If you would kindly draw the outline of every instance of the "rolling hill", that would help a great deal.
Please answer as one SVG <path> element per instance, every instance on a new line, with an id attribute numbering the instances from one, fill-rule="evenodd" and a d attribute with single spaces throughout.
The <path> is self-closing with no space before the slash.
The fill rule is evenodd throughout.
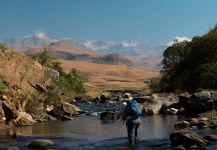
<path id="1" fill-rule="evenodd" d="M 137 64 L 132 61 L 119 55 L 114 53 L 112 54 L 105 55 L 95 51 L 78 48 L 74 47 L 72 43 L 68 42 L 57 42 L 55 43 L 51 43 L 49 46 L 54 52 L 57 58 L 60 59 L 75 61 L 82 61 L 95 63 L 102 64 L 108 64 L 119 65 L 123 65 L 131 67 L 136 66 L 136 65 Z"/>
<path id="2" fill-rule="evenodd" d="M 88 79 L 86 83 L 86 84 L 99 87 L 112 88 L 141 88 L 145 86 L 150 80 L 152 78 L 159 75 L 159 70 L 151 68 L 147 69 L 136 68 L 134 67 L 129 67 L 121 65 L 101 64 L 92 63 L 88 62 L 80 61 L 74 61 L 60 60 L 62 65 L 62 66 L 66 72 L 69 72 L 72 68 L 77 70 L 78 74 L 85 75 L 86 75 Z"/>

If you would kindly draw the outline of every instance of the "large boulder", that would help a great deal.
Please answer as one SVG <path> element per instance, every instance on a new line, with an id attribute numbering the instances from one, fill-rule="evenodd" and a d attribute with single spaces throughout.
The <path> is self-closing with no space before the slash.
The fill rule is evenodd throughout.
<path id="1" fill-rule="evenodd" d="M 217 91 L 207 90 L 202 90 L 202 91 L 195 93 L 191 95 L 183 95 L 179 96 L 179 106 L 184 108 L 185 111 L 181 113 L 188 114 L 197 114 L 205 112 L 216 108 L 217 104 Z"/>
<path id="2" fill-rule="evenodd" d="M 80 114 L 82 111 L 76 106 L 66 102 L 61 102 L 62 104 L 57 106 L 55 105 L 51 106 L 53 107 L 49 106 L 50 109 L 51 107 L 50 111 L 47 111 L 48 114 L 57 118 L 57 119 L 66 120 L 71 120 L 72 118 L 73 117 Z"/>
<path id="3" fill-rule="evenodd" d="M 19 116 L 19 112 L 16 108 L 12 102 L 8 101 L 3 101 L 2 104 L 2 108 L 4 112 L 6 120 L 6 123 L 8 123 L 14 119 L 15 119 Z"/>
<path id="4" fill-rule="evenodd" d="M 54 143 L 51 141 L 50 140 L 38 139 L 39 140 L 35 140 L 31 142 L 28 146 L 28 147 L 36 149 L 50 149 L 54 147 Z"/>
<path id="5" fill-rule="evenodd" d="M 78 115 L 81 113 L 81 110 L 76 106 L 66 102 L 61 103 L 64 105 L 62 106 L 65 113 L 67 113 L 71 116 Z"/>
<path id="6" fill-rule="evenodd" d="M 161 107 L 166 107 L 165 109 L 171 108 L 170 107 L 171 105 L 176 103 L 178 102 L 178 98 L 175 94 L 171 93 L 157 93 L 159 94 L 154 94 L 150 97 L 149 98 L 149 99 L 145 101 L 142 105 L 144 113 L 147 114 L 155 115 L 159 114 L 161 109 L 163 108 Z"/>
<path id="7" fill-rule="evenodd" d="M 17 125 L 34 125 L 32 124 L 36 122 L 32 117 L 31 115 L 25 112 L 19 112 L 19 113 L 18 117 L 14 120 L 14 124 Z"/>
<path id="8" fill-rule="evenodd" d="M 194 132 L 183 130 L 185 131 L 174 131 L 174 132 L 170 134 L 171 143 L 172 147 L 178 147 L 180 145 L 184 146 L 187 149 L 193 146 L 196 146 L 198 149 L 203 150 L 207 149 L 208 141 Z"/>

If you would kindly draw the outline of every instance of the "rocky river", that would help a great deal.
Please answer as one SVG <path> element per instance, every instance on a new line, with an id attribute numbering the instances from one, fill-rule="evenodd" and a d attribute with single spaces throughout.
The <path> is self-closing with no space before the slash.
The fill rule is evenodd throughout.
<path id="1" fill-rule="evenodd" d="M 82 102 L 78 102 L 76 105 L 82 110 L 86 113 L 68 121 L 62 121 L 58 120 L 54 121 L 40 122 L 36 123 L 32 126 L 21 126 L 10 130 L 6 133 L 2 133 L 0 141 L 0 149 L 7 149 L 11 146 L 11 150 L 17 148 L 24 150 L 32 150 L 28 146 L 30 142 L 36 139 L 45 139 L 53 141 L 54 145 L 52 149 L 63 150 L 81 150 L 85 149 L 92 150 L 98 149 L 102 150 L 106 149 L 110 150 L 111 149 L 123 150 L 127 149 L 144 150 L 151 150 L 155 149 L 162 150 L 170 150 L 172 149 L 169 135 L 175 130 L 178 130 L 174 126 L 175 123 L 181 120 L 185 120 L 185 117 L 174 115 L 146 115 L 141 118 L 142 122 L 139 131 L 139 142 L 132 147 L 128 147 L 127 139 L 127 135 L 126 128 L 121 121 L 119 122 L 115 120 L 100 120 L 100 113 L 105 110 L 114 112 L 117 111 L 121 102 L 107 101 L 103 103 Z M 197 128 L 192 128 L 190 129 L 198 133 L 203 136 L 217 134 L 216 129 L 204 128 L 199 129 Z M 213 150 L 217 148 L 217 142 L 213 142 L 208 145 L 207 149 Z M 17 133 L 15 138 L 7 135 L 12 134 Z"/>

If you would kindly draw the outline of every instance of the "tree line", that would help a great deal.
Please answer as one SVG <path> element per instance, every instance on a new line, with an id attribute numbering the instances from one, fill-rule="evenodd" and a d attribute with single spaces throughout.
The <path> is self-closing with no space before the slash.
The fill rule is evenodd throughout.
<path id="1" fill-rule="evenodd" d="M 212 29 L 206 34 L 202 36 L 197 36 L 193 37 L 191 41 L 176 42 L 171 46 L 166 49 L 163 54 L 163 68 L 161 71 L 161 77 L 153 79 L 151 85 L 152 89 L 156 92 L 166 92 L 189 91 L 195 91 L 200 88 L 209 89 L 217 89 L 217 26 Z"/>

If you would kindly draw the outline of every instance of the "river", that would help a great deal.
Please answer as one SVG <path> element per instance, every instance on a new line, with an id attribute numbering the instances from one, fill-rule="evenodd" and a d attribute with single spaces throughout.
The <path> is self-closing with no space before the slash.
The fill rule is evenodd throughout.
<path id="1" fill-rule="evenodd" d="M 141 118 L 141 124 L 139 130 L 139 141 L 136 145 L 132 147 L 128 147 L 127 140 L 127 136 L 126 127 L 123 122 L 111 121 L 102 121 L 99 119 L 99 115 L 95 115 L 81 116 L 69 121 L 50 121 L 46 122 L 36 123 L 32 126 L 25 126 L 17 127 L 9 132 L 16 132 L 18 136 L 16 139 L 6 136 L 1 135 L 0 142 L 0 150 L 10 146 L 16 146 L 23 150 L 30 150 L 27 146 L 33 139 L 47 139 L 52 140 L 55 144 L 55 149 L 60 150 L 93 150 L 98 149 L 103 150 L 108 149 L 126 150 L 124 149 L 147 150 L 157 149 L 162 150 L 171 150 L 169 136 L 170 133 L 175 130 L 173 125 L 180 119 L 176 115 L 168 116 L 154 115 L 156 116 L 146 116 Z M 195 131 L 203 135 L 212 134 L 217 134 L 217 130 L 205 129 L 201 130 L 195 129 Z M 217 143 L 212 143 L 209 147 L 209 149 L 213 150 L 217 148 L 216 146 Z"/>
<path id="2" fill-rule="evenodd" d="M 50 139 L 56 143 L 55 148 L 60 149 L 68 150 L 75 149 L 128 149 L 127 140 L 126 129 L 125 125 L 121 122 L 113 121 L 103 121 L 99 120 L 99 116 L 82 116 L 69 121 L 52 121 L 37 123 L 33 126 L 26 126 L 18 127 L 12 132 L 16 132 L 19 136 L 15 139 L 9 138 L 2 138 L 0 147 L 14 146 L 18 146 L 22 149 L 28 149 L 26 145 L 33 139 Z M 147 143 L 142 146 L 147 146 L 147 148 L 151 149 L 151 144 L 165 144 L 167 147 L 169 144 L 169 134 L 173 129 L 173 123 L 177 121 L 177 116 L 146 116 L 141 119 L 141 125 L 139 129 L 139 141 L 138 145 L 141 143 Z"/>

